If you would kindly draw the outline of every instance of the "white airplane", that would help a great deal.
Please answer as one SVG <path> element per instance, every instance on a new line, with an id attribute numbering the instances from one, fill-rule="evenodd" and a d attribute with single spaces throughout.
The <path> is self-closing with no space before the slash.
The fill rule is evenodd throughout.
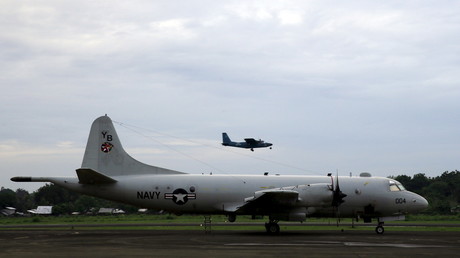
<path id="1" fill-rule="evenodd" d="M 234 222 L 237 215 L 268 216 L 269 220 L 265 225 L 266 231 L 270 233 L 280 233 L 278 221 L 304 221 L 309 217 L 349 217 L 369 222 L 373 219 L 377 219 L 376 232 L 381 235 L 384 231 L 383 225 L 385 221 L 404 219 L 405 214 L 418 212 L 428 206 L 427 200 L 421 196 L 407 190 L 396 180 L 368 175 L 356 177 L 310 176 L 257 175 L 235 175 L 189 174 L 159 167 L 147 165 L 136 160 L 126 153 L 122 146 L 111 120 L 107 115 L 96 119 L 92 125 L 81 168 L 76 170 L 77 177 L 14 177 L 10 180 L 17 182 L 50 182 L 76 192 L 146 208 L 162 210 L 178 214 L 226 214 L 229 222 Z"/>

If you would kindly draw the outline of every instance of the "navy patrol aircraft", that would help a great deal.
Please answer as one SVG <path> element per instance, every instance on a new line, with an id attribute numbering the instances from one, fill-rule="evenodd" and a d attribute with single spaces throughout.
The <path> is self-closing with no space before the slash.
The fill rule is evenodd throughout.
<path id="1" fill-rule="evenodd" d="M 222 135 L 223 142 L 222 143 L 223 146 L 227 146 L 243 148 L 248 148 L 252 150 L 250 151 L 254 151 L 254 148 L 259 148 L 270 147 L 271 150 L 272 143 L 265 142 L 262 140 L 256 140 L 252 138 L 244 138 L 245 142 L 233 142 L 225 132 Z"/>
<path id="2" fill-rule="evenodd" d="M 338 213 L 342 217 L 360 218 L 367 222 L 377 218 L 376 232 L 380 234 L 384 232 L 383 225 L 385 221 L 403 219 L 405 214 L 418 212 L 428 206 L 427 200 L 421 196 L 407 190 L 396 180 L 386 178 L 365 176 L 357 177 L 311 176 L 257 175 L 218 175 L 190 174 L 145 164 L 138 161 L 125 152 L 111 120 L 107 115 L 96 119 L 92 125 L 83 159 L 82 166 L 76 170 L 77 177 L 14 177 L 10 180 L 17 182 L 50 182 L 76 192 L 146 208 L 156 209 L 178 214 L 202 214 L 206 216 L 213 214 L 226 214 L 229 222 L 234 222 L 238 215 L 268 216 L 268 221 L 265 226 L 267 232 L 276 234 L 280 232 L 279 221 L 304 221 L 309 217 L 336 217 Z"/>

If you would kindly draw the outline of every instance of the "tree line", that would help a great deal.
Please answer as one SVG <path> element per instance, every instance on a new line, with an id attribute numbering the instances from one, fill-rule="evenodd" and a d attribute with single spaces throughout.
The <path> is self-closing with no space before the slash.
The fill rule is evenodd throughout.
<path id="1" fill-rule="evenodd" d="M 18 189 L 15 191 L 2 187 L 0 191 L 0 208 L 13 207 L 20 212 L 25 212 L 38 206 L 53 206 L 53 214 L 57 215 L 66 214 L 70 214 L 73 212 L 90 213 L 102 207 L 121 209 L 127 212 L 136 212 L 138 208 L 133 206 L 118 203 L 84 195 L 70 191 L 53 184 L 48 184 L 31 193 L 23 189 Z M 416 174 L 412 177 L 406 175 L 388 176 L 403 184 L 407 190 L 417 193 L 425 197 L 429 202 L 429 208 L 423 213 L 434 215 L 444 215 L 459 212 L 460 194 L 460 172 L 456 170 L 451 172 L 446 171 L 439 176 L 433 177 L 428 177 L 422 173 Z"/>
<path id="2" fill-rule="evenodd" d="M 51 183 L 50 183 L 31 193 L 23 189 L 18 189 L 15 191 L 2 187 L 0 191 L 0 208 L 11 207 L 16 208 L 16 211 L 26 213 L 28 210 L 36 208 L 38 206 L 53 206 L 53 215 L 61 215 L 70 214 L 74 212 L 78 212 L 82 214 L 95 214 L 101 208 L 111 208 L 124 210 L 125 212 L 132 213 L 137 211 L 138 207 L 119 203 L 81 194 L 63 188 Z"/>

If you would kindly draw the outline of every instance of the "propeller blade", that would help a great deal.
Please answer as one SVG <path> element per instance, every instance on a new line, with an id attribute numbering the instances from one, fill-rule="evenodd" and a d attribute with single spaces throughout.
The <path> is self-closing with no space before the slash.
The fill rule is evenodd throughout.
<path id="1" fill-rule="evenodd" d="M 344 202 L 343 197 L 344 199 L 347 195 L 343 193 L 340 189 L 338 173 L 338 171 L 337 170 L 336 179 L 336 184 L 332 186 L 333 190 L 332 188 L 333 193 L 332 204 L 334 211 L 335 214 L 337 218 L 337 227 L 339 226 L 340 216 L 339 206 Z"/>
<path id="2" fill-rule="evenodd" d="M 333 195 L 332 206 L 334 207 L 338 207 L 344 202 L 343 197 L 344 199 L 347 195 L 343 193 L 340 189 L 338 174 L 338 171 L 336 177 L 336 182 L 335 189 L 333 185 Z"/>

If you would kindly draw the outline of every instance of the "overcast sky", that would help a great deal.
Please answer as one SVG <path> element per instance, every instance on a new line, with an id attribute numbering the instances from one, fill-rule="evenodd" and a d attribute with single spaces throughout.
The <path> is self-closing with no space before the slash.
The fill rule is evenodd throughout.
<path id="1" fill-rule="evenodd" d="M 14 176 L 75 176 L 75 169 L 80 166 L 90 126 L 93 120 L 105 114 L 126 126 L 115 125 L 124 146 L 131 155 L 146 163 L 190 173 L 264 173 L 324 175 L 330 172 L 355 175 L 365 171 L 377 176 L 424 173 L 434 177 L 445 171 L 460 169 L 460 1 L 454 1 L 202 1 L 28 1 L 2 0 L 0 8 L 0 186 L 13 189 L 21 188 L 32 191 L 45 184 L 12 183 L 9 179 Z M 274 144 L 273 149 L 258 149 L 254 152 L 221 146 L 221 134 L 225 130 L 234 141 L 248 137 L 261 138 Z"/>

